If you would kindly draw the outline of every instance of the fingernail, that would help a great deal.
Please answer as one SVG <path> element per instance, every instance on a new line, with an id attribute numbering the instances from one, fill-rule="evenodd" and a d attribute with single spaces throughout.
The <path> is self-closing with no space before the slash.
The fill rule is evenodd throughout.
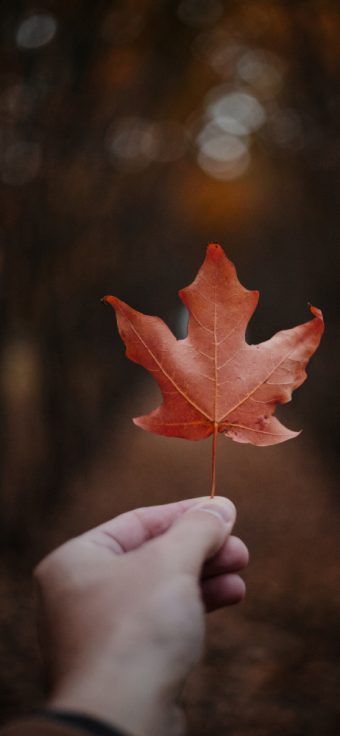
<path id="1" fill-rule="evenodd" d="M 225 523 L 230 523 L 234 521 L 236 513 L 235 508 L 232 502 L 227 499 L 215 499 L 215 500 L 203 504 L 203 505 L 193 508 L 193 510 L 199 510 L 207 512 L 215 515 L 219 518 Z"/>

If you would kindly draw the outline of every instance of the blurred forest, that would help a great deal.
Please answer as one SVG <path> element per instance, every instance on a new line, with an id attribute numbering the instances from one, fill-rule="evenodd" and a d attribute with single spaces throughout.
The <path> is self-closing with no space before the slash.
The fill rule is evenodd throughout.
<path id="1" fill-rule="evenodd" d="M 219 437 L 217 493 L 229 495 L 239 508 L 237 532 L 251 548 L 247 600 L 237 609 L 209 616 L 207 652 L 185 693 L 190 736 L 330 736 L 337 734 L 340 717 L 340 514 L 338 482 L 340 387 L 337 377 L 340 339 L 339 269 L 340 251 L 340 4 L 331 0 L 56 0 L 2 0 L 0 7 L 0 108 L 1 428 L 1 589 L 0 704 L 2 721 L 40 707 L 43 693 L 36 642 L 30 580 L 32 568 L 43 555 L 65 539 L 132 507 L 209 493 L 211 444 L 155 437 L 132 425 L 131 417 L 152 410 L 160 399 L 150 376 L 126 359 L 112 310 L 103 308 L 100 298 L 112 293 L 140 311 L 162 317 L 180 339 L 185 333 L 185 315 L 177 293 L 194 279 L 209 241 L 217 240 L 234 263 L 243 286 L 261 291 L 260 303 L 246 334 L 252 344 L 309 319 L 308 301 L 323 310 L 327 329 L 320 348 L 309 364 L 307 382 L 294 394 L 293 403 L 276 411 L 289 428 L 305 430 L 298 439 L 270 448 L 254 448 Z"/>

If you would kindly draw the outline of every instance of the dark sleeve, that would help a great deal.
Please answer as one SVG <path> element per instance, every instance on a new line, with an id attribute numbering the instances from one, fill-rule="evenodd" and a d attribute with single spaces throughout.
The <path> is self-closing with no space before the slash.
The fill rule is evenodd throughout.
<path id="1" fill-rule="evenodd" d="M 112 726 L 94 718 L 74 713 L 70 713 L 58 711 L 45 711 L 37 716 L 30 718 L 20 720 L 9 724 L 0 730 L 0 736 L 86 736 L 128 736 L 128 734 Z"/>

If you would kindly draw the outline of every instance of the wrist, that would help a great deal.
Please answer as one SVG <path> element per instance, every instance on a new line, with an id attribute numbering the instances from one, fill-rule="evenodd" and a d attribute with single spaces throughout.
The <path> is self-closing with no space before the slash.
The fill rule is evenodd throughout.
<path id="1" fill-rule="evenodd" d="M 72 672 L 67 672 L 55 686 L 47 707 L 54 709 L 82 713 L 102 720 L 134 736 L 150 736 L 153 732 L 163 736 L 176 736 L 182 732 L 182 713 L 177 703 L 178 686 L 174 688 L 172 684 L 164 681 L 164 674 L 167 670 L 161 648 L 151 647 L 150 642 L 132 641 L 132 634 L 126 637 L 122 635 L 100 656 L 96 656 L 95 660 L 90 657 L 79 662 Z"/>
<path id="2" fill-rule="evenodd" d="M 57 709 L 47 708 L 38 714 L 38 718 L 48 720 L 53 723 L 69 726 L 73 729 L 75 728 L 85 734 L 89 734 L 91 736 L 131 736 L 112 725 L 101 720 L 88 715 L 79 714 L 79 712 L 69 711 L 70 710 L 64 711 Z"/>

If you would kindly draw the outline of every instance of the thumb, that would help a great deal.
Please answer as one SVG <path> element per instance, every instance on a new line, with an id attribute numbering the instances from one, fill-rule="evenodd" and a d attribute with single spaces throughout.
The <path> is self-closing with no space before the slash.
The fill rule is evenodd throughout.
<path id="1" fill-rule="evenodd" d="M 214 556 L 222 546 L 231 532 L 236 520 L 236 510 L 234 505 L 229 499 L 217 496 L 213 500 L 207 499 L 192 507 L 180 516 L 172 526 L 160 539 L 168 548 L 167 552 L 173 564 L 177 569 L 198 576 L 204 562 Z"/>

